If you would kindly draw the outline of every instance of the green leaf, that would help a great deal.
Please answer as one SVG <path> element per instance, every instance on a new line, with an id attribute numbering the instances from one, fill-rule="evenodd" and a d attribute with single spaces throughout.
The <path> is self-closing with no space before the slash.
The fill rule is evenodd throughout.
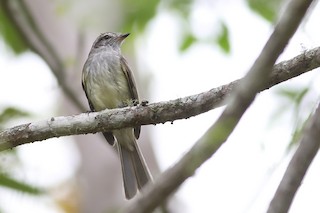
<path id="1" fill-rule="evenodd" d="M 44 190 L 38 188 L 26 183 L 16 180 L 8 175 L 0 172 L 0 186 L 15 190 L 21 192 L 22 192 L 34 195 L 40 195 L 44 193 Z"/>
<path id="2" fill-rule="evenodd" d="M 197 41 L 197 40 L 193 35 L 189 33 L 190 34 L 185 35 L 180 45 L 179 50 L 182 52 L 186 51 L 189 47 Z"/>
<path id="3" fill-rule="evenodd" d="M 309 117 L 309 118 L 305 120 L 301 125 L 300 121 L 295 128 L 294 127 L 293 132 L 291 140 L 288 147 L 288 151 L 301 140 L 303 132 L 303 129 L 304 131 L 306 125 L 309 121 L 311 117 L 311 113 Z"/>
<path id="4" fill-rule="evenodd" d="M 182 15 L 185 18 L 189 17 L 190 12 L 193 1 L 189 0 L 169 0 L 165 3 L 167 3 L 168 8 L 170 8 L 176 11 Z"/>
<path id="5" fill-rule="evenodd" d="M 230 49 L 231 49 L 230 45 L 229 36 L 229 31 L 227 27 L 223 21 L 221 24 L 222 25 L 222 29 L 220 34 L 218 35 L 217 39 L 217 43 L 222 50 L 226 53 L 230 53 Z"/>
<path id="6" fill-rule="evenodd" d="M 283 1 L 284 0 L 247 0 L 248 6 L 255 12 L 261 16 L 268 21 L 272 23 L 276 20 L 279 10 Z"/>
<path id="7" fill-rule="evenodd" d="M 4 40 L 7 45 L 10 46 L 13 51 L 17 54 L 21 53 L 27 50 L 28 49 L 27 46 L 19 35 L 19 34 L 16 30 L 14 23 L 13 24 L 7 16 L 4 10 L 4 6 L 3 8 L 1 4 L 0 11 L 0 35 Z"/>
<path id="8" fill-rule="evenodd" d="M 277 92 L 277 94 L 289 100 L 289 103 L 285 106 L 278 109 L 281 109 L 283 113 L 284 112 L 288 112 L 288 110 L 292 109 L 294 121 L 293 124 L 294 126 L 292 132 L 292 137 L 289 144 L 288 149 L 288 151 L 301 140 L 302 135 L 306 125 L 310 119 L 312 114 L 313 113 L 309 114 L 309 118 L 305 118 L 304 115 L 305 110 L 302 106 L 302 102 L 308 93 L 310 89 L 311 88 L 305 87 L 305 88 L 301 88 L 287 89 L 289 88 L 282 89 Z"/>
<path id="9" fill-rule="evenodd" d="M 123 32 L 132 32 L 135 30 L 139 31 L 137 32 L 142 32 L 149 21 L 155 16 L 157 7 L 159 3 L 159 0 L 137 1 L 126 0 L 122 0 L 123 5 L 123 13 L 124 19 L 123 23 L 125 23 L 123 27 Z"/>
<path id="10" fill-rule="evenodd" d="M 278 91 L 277 92 L 278 95 L 285 98 L 289 99 L 290 101 L 294 101 L 295 97 L 296 97 L 298 92 L 295 90 L 285 88 L 283 89 L 282 89 Z"/>
<path id="11" fill-rule="evenodd" d="M 10 120 L 14 119 L 15 118 L 30 116 L 31 115 L 27 112 L 13 107 L 7 107 L 1 112 L 0 113 L 0 125 L 2 125 Z"/>
<path id="12" fill-rule="evenodd" d="M 305 96 L 309 91 L 310 88 L 304 88 L 300 90 L 297 94 L 295 99 L 297 100 L 295 102 L 298 104 L 296 105 L 300 105 L 302 101 Z"/>
<path id="13" fill-rule="evenodd" d="M 303 99 L 308 92 L 310 88 L 306 87 L 307 88 L 291 89 L 282 89 L 277 92 L 278 94 L 279 95 L 288 99 L 296 106 L 294 107 L 298 107 L 301 103 Z"/>

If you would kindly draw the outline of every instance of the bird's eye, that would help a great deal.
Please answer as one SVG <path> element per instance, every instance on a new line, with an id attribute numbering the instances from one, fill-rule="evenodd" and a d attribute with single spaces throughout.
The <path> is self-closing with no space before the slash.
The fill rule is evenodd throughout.
<path id="1" fill-rule="evenodd" d="M 107 34 L 107 35 L 104 36 L 105 39 L 107 39 L 111 38 L 111 36 Z"/>

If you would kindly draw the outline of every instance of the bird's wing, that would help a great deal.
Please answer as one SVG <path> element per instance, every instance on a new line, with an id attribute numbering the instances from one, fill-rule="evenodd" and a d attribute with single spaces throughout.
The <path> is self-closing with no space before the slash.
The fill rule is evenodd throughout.
<path id="1" fill-rule="evenodd" d="M 88 70 L 83 70 L 82 75 L 82 87 L 86 95 L 91 111 L 94 112 L 95 110 L 93 106 L 92 102 L 91 102 L 87 92 L 86 80 L 85 80 L 87 76 Z M 105 138 L 110 145 L 114 145 L 114 142 L 115 140 L 113 135 L 112 132 L 103 132 L 103 134 Z M 84 67 L 86 67 L 85 65 Z"/>
<path id="2" fill-rule="evenodd" d="M 121 67 L 123 72 L 126 77 L 128 83 L 128 87 L 131 95 L 131 97 L 133 101 L 138 101 L 139 103 L 139 98 L 137 88 L 135 82 L 135 80 L 133 74 L 128 65 L 127 62 L 124 57 L 121 56 L 120 61 Z M 134 130 L 135 137 L 138 139 L 140 135 L 141 127 L 142 126 L 137 126 L 139 127 L 135 127 Z"/>
<path id="3" fill-rule="evenodd" d="M 86 95 L 89 105 L 89 106 L 91 110 L 92 111 L 94 112 L 95 110 L 91 101 L 90 100 L 89 96 L 88 95 L 86 83 L 86 79 L 88 71 L 83 70 L 82 75 L 82 87 Z M 85 65 L 84 67 L 86 67 Z"/>
<path id="4" fill-rule="evenodd" d="M 138 93 L 137 90 L 134 77 L 133 74 L 128 65 L 127 62 L 124 57 L 121 57 L 120 59 L 122 71 L 123 71 L 126 77 L 128 84 L 132 100 L 136 100 L 139 101 Z"/>

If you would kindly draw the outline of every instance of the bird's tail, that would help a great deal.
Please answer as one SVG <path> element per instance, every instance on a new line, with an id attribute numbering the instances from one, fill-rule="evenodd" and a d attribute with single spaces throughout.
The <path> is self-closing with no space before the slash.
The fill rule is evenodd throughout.
<path id="1" fill-rule="evenodd" d="M 130 144 L 134 145 L 129 149 L 123 145 L 122 141 L 118 141 L 118 147 L 121 163 L 123 179 L 125 194 L 127 199 L 131 199 L 136 193 L 138 188 L 140 190 L 143 186 L 147 184 L 152 179 L 149 171 L 141 152 L 135 139 L 136 138 L 132 138 Z"/>

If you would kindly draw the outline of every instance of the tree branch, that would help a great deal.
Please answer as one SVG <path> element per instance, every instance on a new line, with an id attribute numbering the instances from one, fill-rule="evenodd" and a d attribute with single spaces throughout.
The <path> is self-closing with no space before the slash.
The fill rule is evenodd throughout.
<path id="1" fill-rule="evenodd" d="M 1 0 L 0 4 L 4 9 L 4 11 L 11 22 L 20 36 L 28 47 L 33 51 L 43 58 L 43 60 L 47 63 L 58 82 L 64 93 L 73 103 L 78 108 L 83 111 L 86 109 L 82 103 L 72 89 L 65 80 L 65 76 L 66 72 L 62 60 L 58 55 L 55 49 L 47 39 L 41 30 L 38 26 L 32 15 L 28 6 L 23 0 L 14 1 L 10 0 Z"/>
<path id="2" fill-rule="evenodd" d="M 156 103 L 147 106 L 143 106 L 101 111 L 103 112 L 86 113 L 74 116 L 57 117 L 42 121 L 20 125 L 0 132 L 0 151 L 12 148 L 22 144 L 43 140 L 54 137 L 58 137 L 79 134 L 96 133 L 96 132 L 109 130 L 131 126 L 151 124 L 164 123 L 170 121 L 192 117 L 223 105 L 225 101 L 243 79 L 239 79 L 230 83 L 210 90 L 206 92 L 169 101 Z M 311 50 L 305 52 L 289 60 L 281 62 L 273 67 L 273 71 L 267 84 L 258 91 L 262 91 L 280 83 L 310 71 L 320 66 L 320 46 Z"/>
<path id="3" fill-rule="evenodd" d="M 183 157 L 177 164 L 167 170 L 152 184 L 147 185 L 143 190 L 143 193 L 139 194 L 132 203 L 131 203 L 121 212 L 140 213 L 152 212 L 155 208 L 182 184 L 186 179 L 194 174 L 195 170 L 201 166 L 205 161 L 211 157 L 228 138 L 238 123 L 243 114 L 253 101 L 258 91 L 266 87 L 268 83 L 268 78 L 271 73 L 272 67 L 275 62 L 298 27 L 312 1 L 292 0 L 289 4 L 271 36 L 259 56 L 246 76 L 234 92 L 231 100 L 222 114 L 215 123 L 209 129 Z"/>
<path id="4" fill-rule="evenodd" d="M 319 149 L 320 145 L 320 103 L 314 115 L 310 121 L 308 126 L 304 132 L 303 137 L 298 148 L 292 158 L 290 162 L 274 196 L 271 202 L 267 213 L 280 213 L 288 211 L 295 195 L 311 163 Z"/>

